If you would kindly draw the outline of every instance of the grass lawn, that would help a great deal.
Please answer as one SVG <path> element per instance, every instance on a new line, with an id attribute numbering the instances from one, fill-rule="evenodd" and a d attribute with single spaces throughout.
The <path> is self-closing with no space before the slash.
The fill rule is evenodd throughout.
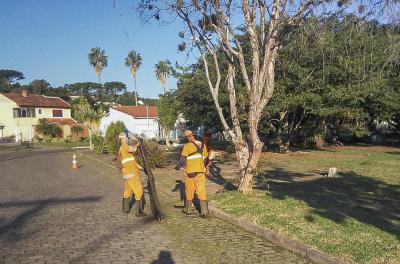
<path id="1" fill-rule="evenodd" d="M 261 170 L 253 195 L 245 197 L 236 191 L 225 192 L 212 196 L 218 207 L 225 211 L 285 234 L 289 237 L 300 240 L 329 254 L 335 255 L 349 262 L 356 263 L 400 263 L 400 148 L 372 146 L 357 146 L 318 151 L 296 152 L 285 154 L 264 153 L 261 162 Z M 327 174 L 329 167 L 337 167 L 340 175 L 336 178 L 327 178 L 321 175 Z"/>

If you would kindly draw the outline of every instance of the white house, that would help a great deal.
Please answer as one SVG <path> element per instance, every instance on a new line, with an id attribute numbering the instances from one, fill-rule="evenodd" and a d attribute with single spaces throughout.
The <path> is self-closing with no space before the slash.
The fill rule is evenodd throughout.
<path id="1" fill-rule="evenodd" d="M 116 106 L 118 107 L 111 108 L 107 114 L 101 119 L 99 128 L 102 134 L 105 135 L 107 128 L 110 124 L 112 122 L 122 121 L 125 125 L 128 130 L 133 133 L 145 138 L 157 138 L 162 137 L 162 130 L 159 124 L 157 106 Z"/>

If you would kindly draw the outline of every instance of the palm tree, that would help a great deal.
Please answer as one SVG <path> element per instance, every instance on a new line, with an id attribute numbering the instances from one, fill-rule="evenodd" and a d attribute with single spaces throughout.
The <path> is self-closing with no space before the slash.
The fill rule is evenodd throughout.
<path id="1" fill-rule="evenodd" d="M 107 68 L 108 61 L 108 57 L 109 56 L 105 55 L 105 51 L 100 49 L 100 47 L 95 47 L 97 48 L 91 48 L 91 50 L 88 56 L 89 61 L 92 66 L 93 66 L 98 77 L 98 81 L 100 84 L 100 76 L 102 71 L 106 66 Z"/>
<path id="2" fill-rule="evenodd" d="M 130 68 L 131 73 L 134 80 L 135 98 L 135 104 L 137 107 L 137 95 L 136 76 L 137 70 L 138 70 L 142 63 L 142 58 L 140 54 L 133 50 L 132 50 L 128 53 L 128 57 L 126 58 L 125 59 L 125 65 Z"/>
<path id="3" fill-rule="evenodd" d="M 166 85 L 168 77 L 170 74 L 170 64 L 169 60 L 164 60 L 166 61 L 159 61 L 159 63 L 155 65 L 155 73 L 156 77 L 160 82 L 164 90 L 164 95 L 166 92 Z"/>

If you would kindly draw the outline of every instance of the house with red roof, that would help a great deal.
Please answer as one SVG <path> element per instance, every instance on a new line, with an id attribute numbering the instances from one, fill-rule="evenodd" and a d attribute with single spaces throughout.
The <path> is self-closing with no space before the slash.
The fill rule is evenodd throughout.
<path id="1" fill-rule="evenodd" d="M 58 124 L 63 131 L 63 136 L 65 137 L 71 134 L 70 127 L 77 124 L 77 121 L 71 118 L 71 105 L 58 97 L 51 97 L 42 95 L 30 94 L 27 90 L 23 90 L 19 93 L 0 93 L 0 124 L 1 122 L 0 140 L 7 138 L 15 138 L 16 141 L 30 141 L 36 134 L 35 128 L 39 123 L 39 119 L 45 118 L 48 122 Z"/>
<path id="2" fill-rule="evenodd" d="M 99 128 L 104 136 L 109 125 L 113 122 L 122 121 L 125 125 L 128 130 L 133 133 L 145 138 L 158 138 L 163 136 L 163 132 L 159 123 L 158 113 L 157 106 L 149 106 L 144 105 L 140 106 L 119 106 L 111 108 L 107 114 L 101 119 Z"/>

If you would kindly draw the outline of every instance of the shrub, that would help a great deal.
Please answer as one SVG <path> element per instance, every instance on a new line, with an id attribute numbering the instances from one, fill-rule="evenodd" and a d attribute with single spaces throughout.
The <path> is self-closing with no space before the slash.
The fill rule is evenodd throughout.
<path id="1" fill-rule="evenodd" d="M 101 153 L 103 152 L 104 144 L 104 139 L 101 135 L 100 133 L 94 133 L 92 136 L 92 143 L 94 147 L 95 152 L 97 153 Z"/>
<path id="2" fill-rule="evenodd" d="M 163 167 L 166 163 L 166 159 L 165 152 L 156 142 L 152 141 L 145 141 L 144 143 L 147 154 L 147 157 L 152 168 L 157 167 Z M 143 160 L 139 150 L 134 154 L 135 158 L 142 167 L 144 166 Z"/>
<path id="3" fill-rule="evenodd" d="M 39 119 L 39 124 L 36 129 L 40 133 L 44 136 L 47 137 L 53 137 L 53 138 L 62 136 L 62 131 L 60 127 L 56 124 L 50 123 L 45 119 Z"/>
<path id="4" fill-rule="evenodd" d="M 72 136 L 67 136 L 64 140 L 65 143 L 71 143 L 72 141 Z"/>
<path id="5" fill-rule="evenodd" d="M 48 143 L 52 142 L 53 138 L 48 136 L 44 136 L 46 137 L 43 137 L 43 141 L 47 143 Z"/>
<path id="6" fill-rule="evenodd" d="M 33 143 L 41 143 L 43 139 L 43 138 L 36 135 L 35 135 L 32 140 Z"/>
<path id="7" fill-rule="evenodd" d="M 71 127 L 71 133 L 72 133 L 76 135 L 76 138 L 78 138 L 80 133 L 84 132 L 83 131 L 83 127 L 78 125 L 75 125 Z"/>
<path id="8" fill-rule="evenodd" d="M 119 133 L 125 130 L 126 128 L 123 122 L 119 121 L 115 122 L 117 123 L 112 122 L 108 127 L 105 136 L 105 144 L 107 147 L 109 152 L 113 154 L 114 154 L 118 153 L 120 146 L 120 141 L 118 137 Z"/>

